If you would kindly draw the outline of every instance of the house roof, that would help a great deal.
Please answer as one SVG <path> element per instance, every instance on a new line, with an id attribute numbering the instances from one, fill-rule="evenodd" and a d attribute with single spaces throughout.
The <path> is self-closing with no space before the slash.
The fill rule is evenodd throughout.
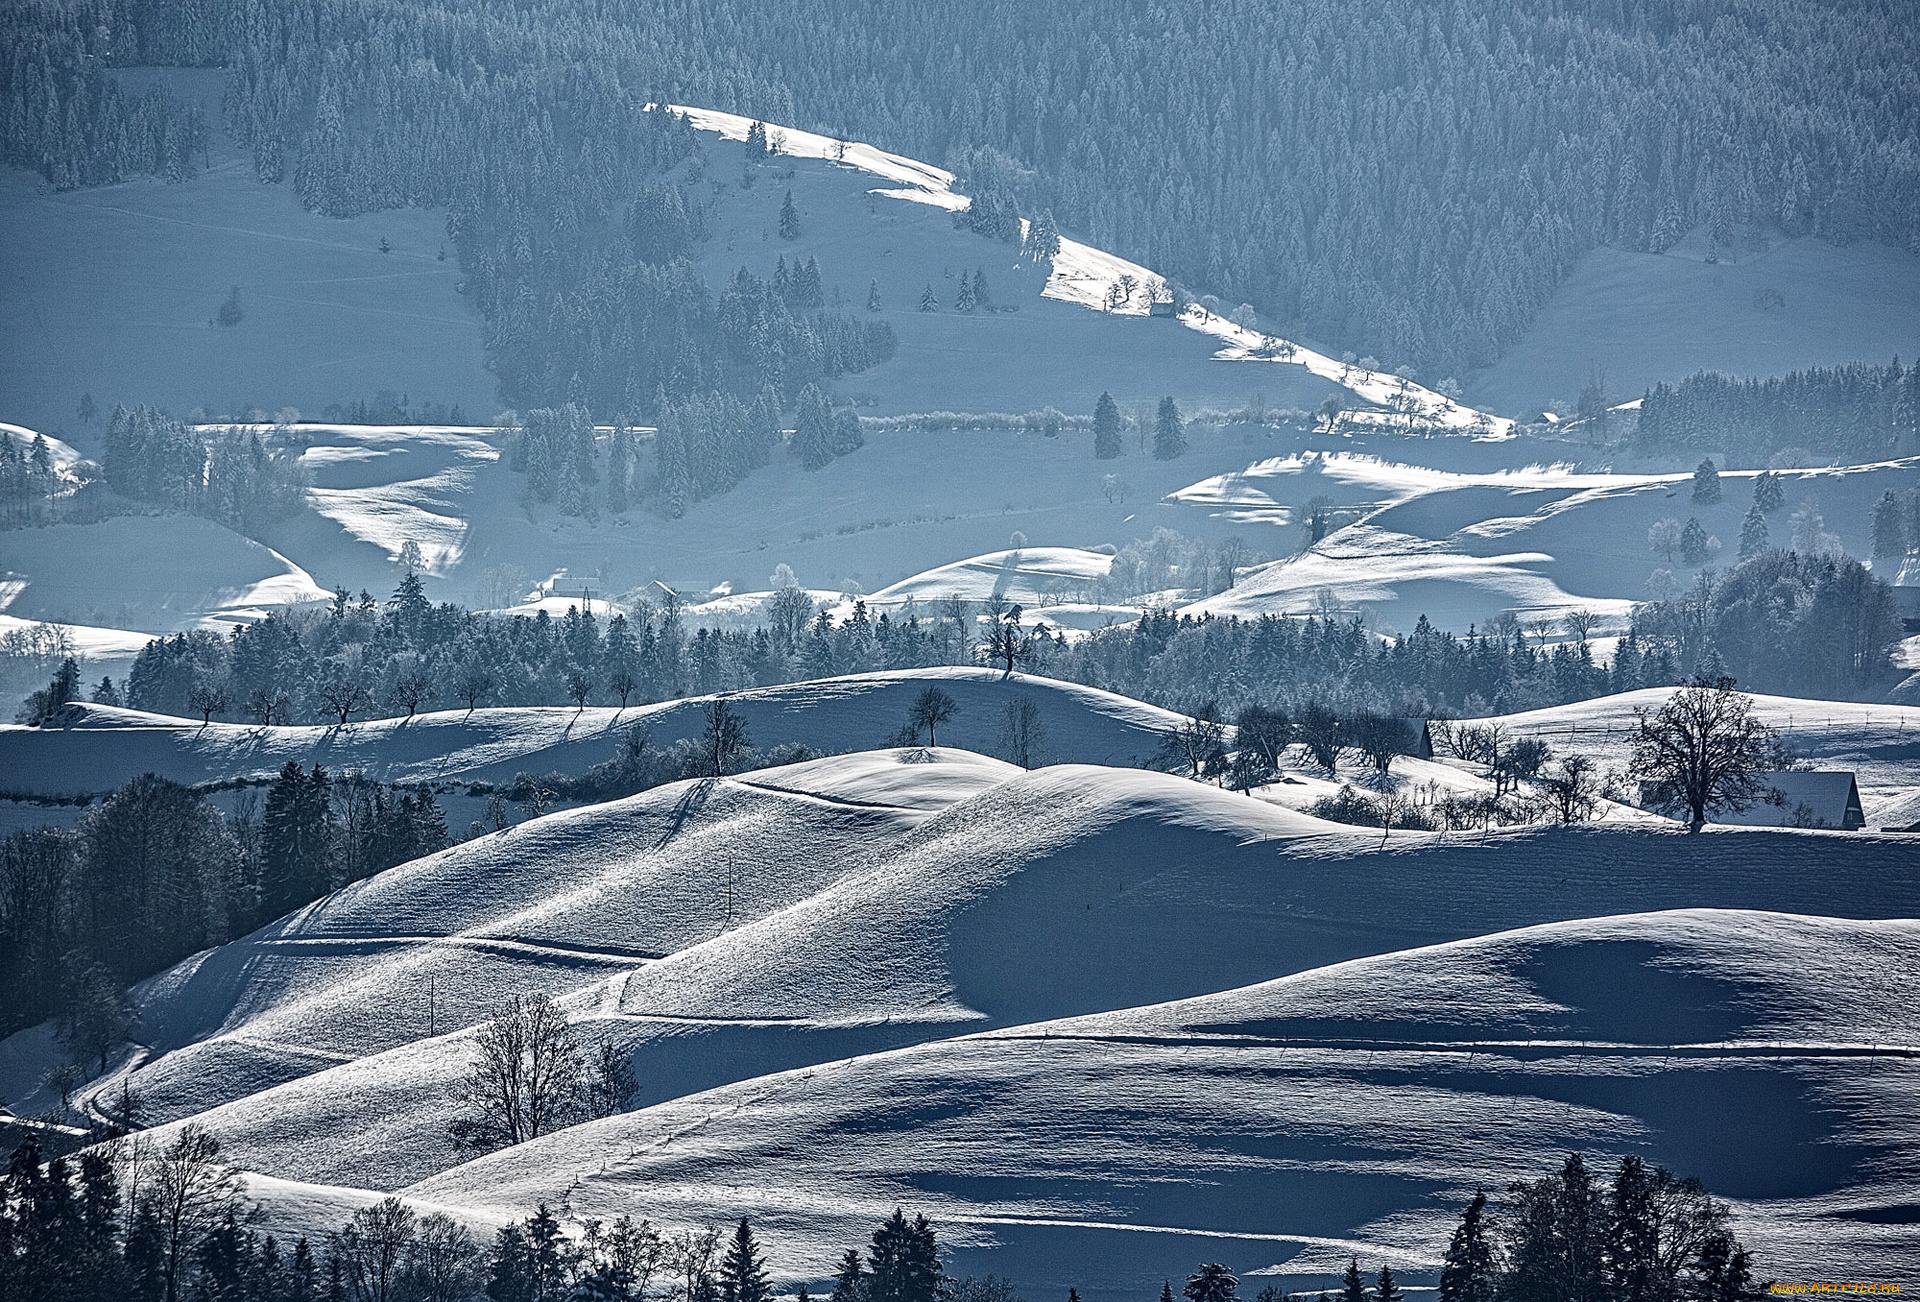
<path id="1" fill-rule="evenodd" d="M 1863 827 L 1864 819 L 1853 771 L 1778 771 L 1762 775 L 1762 782 L 1776 794 L 1741 811 L 1721 811 L 1713 820 L 1722 824 L 1748 826 L 1808 826 L 1847 829 Z"/>

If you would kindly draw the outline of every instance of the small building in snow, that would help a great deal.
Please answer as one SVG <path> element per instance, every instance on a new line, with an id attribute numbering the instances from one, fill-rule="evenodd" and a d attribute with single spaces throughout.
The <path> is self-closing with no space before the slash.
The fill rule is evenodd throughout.
<path id="1" fill-rule="evenodd" d="M 1771 794 L 1742 811 L 1722 811 L 1712 820 L 1721 824 L 1747 826 L 1815 828 L 1854 830 L 1864 827 L 1865 819 L 1854 775 L 1851 771 L 1781 771 L 1762 775 L 1762 781 Z"/>
<path id="2" fill-rule="evenodd" d="M 1911 553 L 1905 559 L 1890 585 L 1897 612 L 1907 633 L 1920 633 L 1920 553 Z"/>
<path id="3" fill-rule="evenodd" d="M 1400 752 L 1417 758 L 1430 760 L 1435 755 L 1429 721 L 1423 718 L 1402 718 L 1395 721 L 1402 726 L 1405 733 L 1404 749 Z"/>

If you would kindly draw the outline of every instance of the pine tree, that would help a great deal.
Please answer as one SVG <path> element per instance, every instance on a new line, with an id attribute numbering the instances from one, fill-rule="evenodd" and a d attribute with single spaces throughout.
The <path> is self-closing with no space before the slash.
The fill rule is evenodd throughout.
<path id="1" fill-rule="evenodd" d="M 1692 488 L 1692 501 L 1696 504 L 1714 504 L 1721 500 L 1722 490 L 1718 472 L 1711 458 L 1705 458 L 1699 463 L 1694 474 Z"/>
<path id="2" fill-rule="evenodd" d="M 1216 1263 L 1204 1263 L 1187 1279 L 1182 1292 L 1188 1302 L 1234 1302 L 1237 1295 L 1238 1281 L 1223 1264 Z"/>
<path id="3" fill-rule="evenodd" d="M 570 517 L 584 516 L 586 507 L 585 492 L 574 459 L 568 458 L 561 466 L 557 495 L 557 505 L 561 514 Z"/>
<path id="4" fill-rule="evenodd" d="M 1357 1258 L 1350 1258 L 1349 1264 L 1343 1276 L 1339 1302 L 1368 1302 L 1368 1292 L 1357 1263 Z"/>
<path id="5" fill-rule="evenodd" d="M 882 306 L 876 279 L 870 281 L 869 293 L 866 304 L 866 310 L 870 312 L 878 312 L 882 310 Z"/>
<path id="6" fill-rule="evenodd" d="M 721 1263 L 719 1281 L 723 1302 L 769 1302 L 771 1289 L 764 1261 L 759 1253 L 748 1220 L 742 1217 L 737 1226 L 731 1244 Z"/>
<path id="7" fill-rule="evenodd" d="M 1120 416 L 1117 405 L 1110 392 L 1103 392 L 1098 400 L 1093 414 L 1094 452 L 1097 459 L 1113 459 L 1119 457 L 1122 451 L 1120 428 Z"/>
<path id="8" fill-rule="evenodd" d="M 833 459 L 835 434 L 833 413 L 824 394 L 815 385 L 807 385 L 797 399 L 795 413 L 795 431 L 792 441 L 792 451 L 800 460 L 803 467 L 811 471 L 826 465 Z"/>
<path id="9" fill-rule="evenodd" d="M 779 234 L 782 239 L 790 241 L 797 239 L 801 231 L 800 218 L 794 203 L 791 189 L 786 192 L 780 211 L 778 221 Z"/>
<path id="10" fill-rule="evenodd" d="M 930 283 L 925 288 L 919 301 L 918 308 L 921 312 L 937 312 L 939 308 L 939 302 Z"/>
<path id="11" fill-rule="evenodd" d="M 1405 1295 L 1399 1288 L 1389 1267 L 1383 1263 L 1378 1274 L 1373 1296 L 1375 1302 L 1404 1302 Z"/>
<path id="12" fill-rule="evenodd" d="M 1761 472 L 1756 478 L 1754 484 L 1754 502 L 1764 514 L 1770 514 L 1783 508 L 1785 504 L 1785 492 L 1783 482 L 1778 474 L 1770 470 Z"/>
<path id="13" fill-rule="evenodd" d="M 749 127 L 745 140 L 745 152 L 748 162 L 756 162 L 768 153 L 768 142 L 765 124 L 755 120 Z"/>
<path id="14" fill-rule="evenodd" d="M 295 761 L 288 761 L 269 790 L 261 827 L 261 907 L 263 918 L 276 918 L 318 897 L 328 888 L 335 831 L 329 797 L 330 781 L 324 769 L 316 764 L 310 775 Z"/>
<path id="15" fill-rule="evenodd" d="M 1156 417 L 1153 451 L 1153 456 L 1159 460 L 1172 460 L 1182 455 L 1187 448 L 1182 418 L 1173 396 L 1165 396 L 1160 401 Z"/>
<path id="16" fill-rule="evenodd" d="M 973 282 L 971 276 L 963 270 L 955 303 L 955 310 L 964 313 L 972 313 L 977 304 Z"/>
<path id="17" fill-rule="evenodd" d="M 847 1249 L 843 1254 L 828 1302 L 866 1302 L 866 1275 L 861 1256 L 856 1249 Z"/>
<path id="18" fill-rule="evenodd" d="M 1756 500 L 1750 507 L 1743 519 L 1739 550 L 1739 557 L 1744 560 L 1757 555 L 1766 550 L 1769 544 L 1769 533 L 1761 507 Z"/>
<path id="19" fill-rule="evenodd" d="M 984 310 L 991 310 L 992 302 L 983 268 L 974 271 L 973 286 L 973 297 L 977 308 Z"/>
<path id="20" fill-rule="evenodd" d="M 1871 517 L 1872 553 L 1875 559 L 1901 557 L 1908 549 L 1908 539 L 1906 535 L 1906 514 L 1894 493 L 1889 489 L 1873 505 Z"/>
<path id="21" fill-rule="evenodd" d="M 1439 1302 L 1494 1302 L 1497 1282 L 1493 1245 L 1489 1236 L 1485 1213 L 1488 1199 L 1483 1191 L 1478 1191 L 1465 1212 L 1448 1245 L 1438 1286 Z"/>

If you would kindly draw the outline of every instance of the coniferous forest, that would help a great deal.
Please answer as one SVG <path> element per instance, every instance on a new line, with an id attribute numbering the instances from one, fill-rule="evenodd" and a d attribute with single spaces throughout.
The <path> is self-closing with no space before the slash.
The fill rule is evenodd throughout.
<path id="1" fill-rule="evenodd" d="M 39 167 L 56 186 L 192 165 L 193 123 L 164 99 L 119 97 L 101 67 L 159 64 L 227 66 L 226 118 L 266 179 L 289 177 L 310 208 L 338 215 L 409 204 L 443 205 L 511 400 L 532 407 L 583 399 L 600 418 L 651 416 L 654 397 L 726 389 L 683 341 L 721 292 L 694 284 L 674 259 L 701 227 L 699 190 L 673 169 L 693 152 L 691 134 L 668 114 L 632 129 L 650 101 L 716 105 L 946 163 L 999 210 L 1041 216 L 1196 287 L 1251 302 L 1283 329 L 1403 361 L 1431 381 L 1488 361 L 1524 326 L 1577 256 L 1601 243 L 1660 251 L 1696 224 L 1729 250 L 1748 227 L 1915 247 L 1920 238 L 1920 51 L 1905 7 L 1890 0 L 1831 5 L 1663 0 L 1609 4 L 1207 5 L 903 5 L 875 24 L 840 0 L 584 10 L 554 1 L 509 7 L 147 0 L 50 0 L 8 13 L 0 78 L 0 132 L 7 158 Z M 826 320 L 810 327 L 819 340 L 851 330 Z"/>

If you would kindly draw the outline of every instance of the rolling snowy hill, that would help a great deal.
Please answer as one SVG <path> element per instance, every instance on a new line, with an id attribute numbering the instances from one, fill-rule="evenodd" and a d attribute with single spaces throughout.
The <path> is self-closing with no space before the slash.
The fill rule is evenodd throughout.
<path id="1" fill-rule="evenodd" d="M 1815 1274 L 1838 1253 L 1868 1274 L 1904 1275 L 1920 1250 L 1907 1208 L 1920 1186 L 1909 1009 L 1919 936 L 1912 921 L 1848 922 L 1765 913 L 1692 910 L 1558 924 L 1360 960 L 1187 1001 L 1007 1029 L 760 1078 L 572 1130 L 455 1168 L 409 1188 L 408 1195 L 505 1219 L 541 1199 L 580 1218 L 640 1209 L 673 1226 L 752 1215 L 783 1278 L 824 1279 L 837 1250 L 897 1203 L 927 1210 L 951 1245 L 955 1272 L 1004 1271 L 1036 1288 L 1074 1285 L 1093 1298 L 1137 1296 L 1202 1258 L 1295 1286 L 1329 1285 L 1350 1252 L 1430 1280 L 1451 1223 L 1477 1183 L 1537 1176 L 1573 1148 L 1597 1163 L 1628 1151 L 1697 1175 L 1735 1203 L 1740 1231 L 1770 1274 Z"/>
<path id="2" fill-rule="evenodd" d="M 76 705 L 56 724 L 40 728 L 0 724 L 0 769 L 7 794 L 47 798 L 105 794 L 140 773 L 152 772 L 187 785 L 264 781 L 291 760 L 394 782 L 510 782 L 519 774 L 578 773 L 610 757 L 627 729 L 644 724 L 656 746 L 701 736 L 706 696 L 625 709 L 542 707 L 446 711 L 327 727 L 212 724 L 103 706 Z M 867 674 L 741 691 L 726 698 L 746 724 L 752 744 L 764 748 L 799 742 L 823 752 L 863 750 L 881 744 L 902 728 L 914 695 L 935 683 L 952 695 L 959 709 L 938 740 L 989 755 L 997 749 L 1001 713 L 1009 699 L 1030 698 L 1040 707 L 1045 759 L 1134 766 L 1154 754 L 1161 735 L 1180 716 L 1112 693 L 1023 674 L 1006 678 L 994 670 L 955 667 Z"/>

